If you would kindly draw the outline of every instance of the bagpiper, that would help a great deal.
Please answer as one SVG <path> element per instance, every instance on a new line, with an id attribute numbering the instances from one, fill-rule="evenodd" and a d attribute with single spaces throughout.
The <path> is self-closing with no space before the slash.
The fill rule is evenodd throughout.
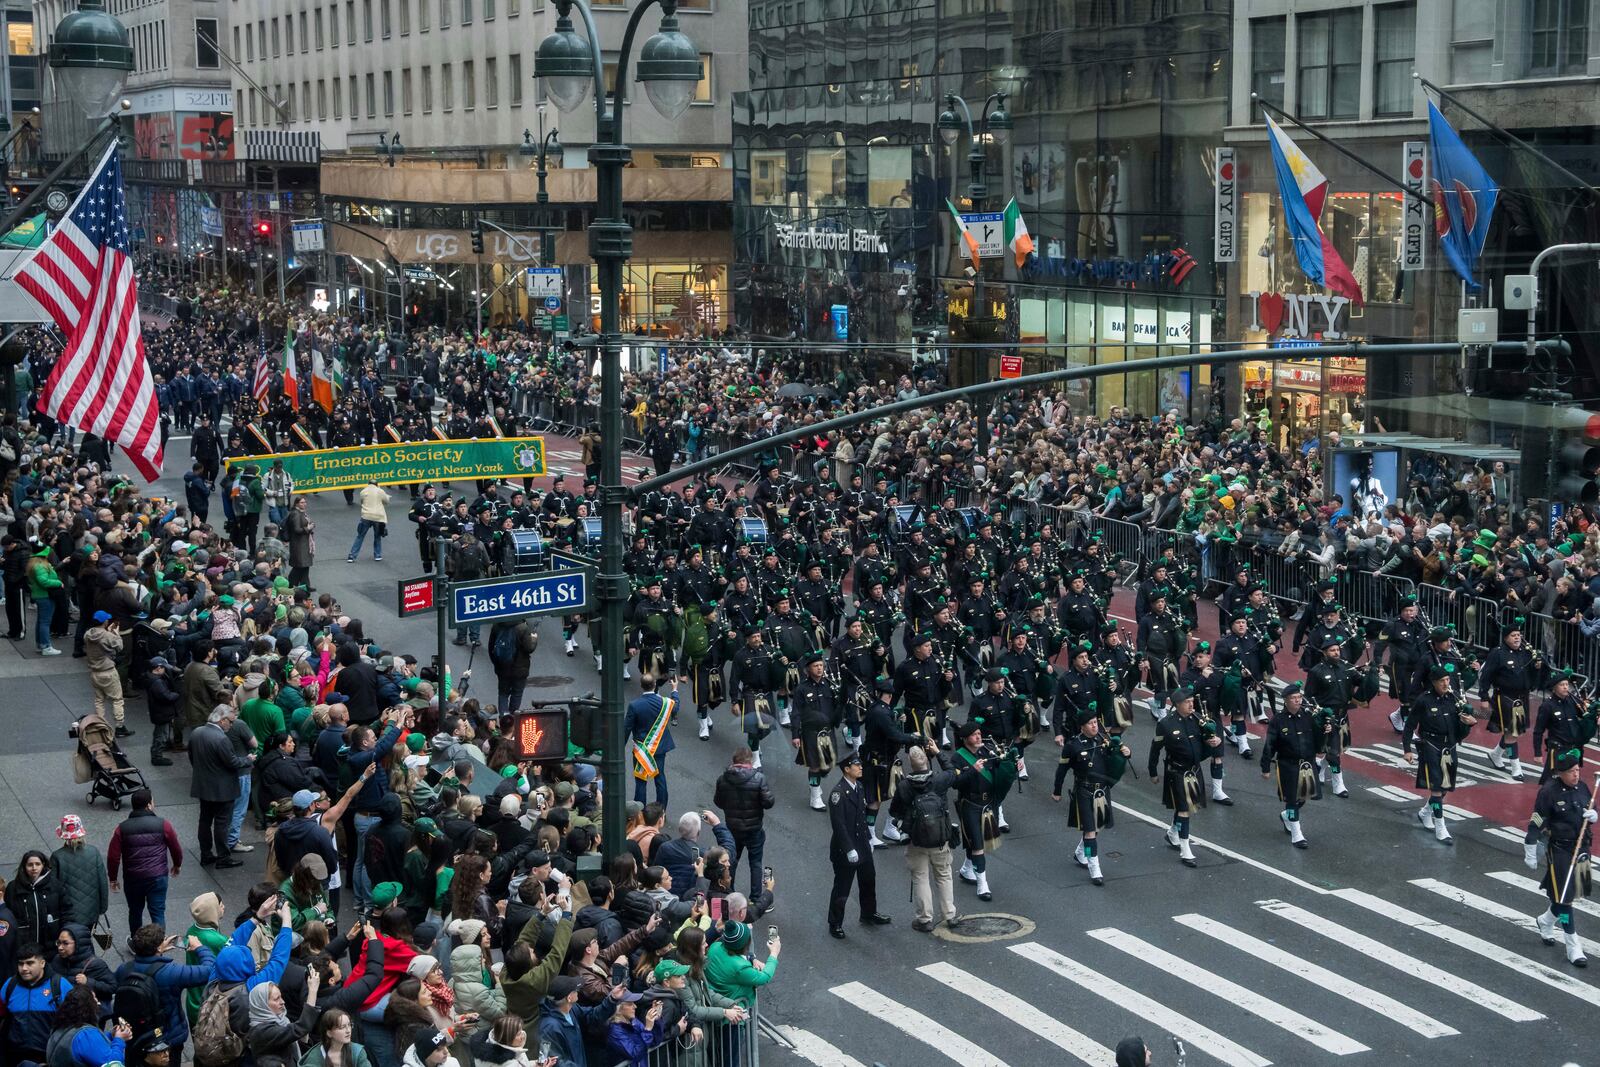
<path id="1" fill-rule="evenodd" d="M 1555 756 L 1559 753 L 1574 748 L 1580 749 L 1595 737 L 1597 730 L 1597 713 L 1600 709 L 1600 702 L 1591 701 L 1586 709 L 1572 691 L 1572 674 L 1565 669 L 1552 680 L 1550 697 L 1541 704 L 1531 738 L 1534 757 L 1539 758 L 1543 749 L 1541 785 L 1553 776 Z"/>
<path id="2" fill-rule="evenodd" d="M 1283 707 L 1269 721 L 1260 761 L 1263 779 L 1276 776 L 1278 796 L 1284 807 L 1279 817 L 1295 848 L 1308 848 L 1301 821 L 1301 811 L 1310 800 L 1322 798 L 1316 762 L 1332 724 L 1318 725 L 1313 716 L 1306 711 L 1302 684 L 1295 682 L 1286 687 L 1283 693 Z"/>
<path id="3" fill-rule="evenodd" d="M 1102 720 L 1092 705 L 1077 715 L 1077 734 L 1066 742 L 1055 778 L 1051 800 L 1060 802 L 1066 771 L 1070 769 L 1074 776 L 1068 814 L 1069 827 L 1080 831 L 1081 839 L 1074 853 L 1075 863 L 1088 870 L 1093 885 L 1103 885 L 1098 846 L 1098 832 L 1113 825 L 1113 810 L 1110 798 L 1110 790 L 1120 779 L 1133 753 L 1120 737 L 1102 734 Z"/>
<path id="4" fill-rule="evenodd" d="M 907 839 L 891 819 L 886 822 L 882 841 L 877 837 L 876 820 L 881 805 L 893 799 L 898 768 L 897 754 L 905 747 L 923 745 L 929 739 L 902 728 L 899 715 L 895 713 L 895 685 L 888 677 L 878 677 L 872 684 L 875 698 L 865 711 L 861 749 L 865 771 L 864 787 L 871 848 L 884 847 L 885 841 L 898 843 Z"/>
<path id="5" fill-rule="evenodd" d="M 1342 754 L 1350 740 L 1349 711 L 1354 702 L 1358 681 L 1355 670 L 1341 658 L 1344 641 L 1337 633 L 1325 633 L 1322 637 L 1322 661 L 1313 666 L 1307 675 L 1305 695 L 1315 709 L 1314 716 L 1324 719 L 1331 728 L 1325 735 L 1323 757 L 1320 763 L 1320 776 L 1325 782 L 1331 773 L 1334 796 L 1346 798 L 1349 794 L 1342 776 Z"/>
<path id="6" fill-rule="evenodd" d="M 1452 671 L 1445 665 L 1430 669 L 1430 689 L 1409 706 L 1402 738 L 1406 761 L 1417 765 L 1415 786 L 1429 792 L 1429 803 L 1416 814 L 1424 828 L 1433 830 L 1438 841 L 1447 844 L 1452 843 L 1443 809 L 1444 796 L 1456 787 L 1456 748 L 1477 722 L 1465 698 L 1450 689 Z M 1413 752 L 1413 734 L 1417 750 Z"/>
<path id="7" fill-rule="evenodd" d="M 1580 896 L 1588 896 L 1592 890 L 1589 851 L 1597 815 L 1592 788 L 1581 779 L 1582 749 L 1571 748 L 1557 754 L 1553 759 L 1555 775 L 1539 787 L 1525 839 L 1524 860 L 1529 869 L 1539 870 L 1538 847 L 1543 842 L 1545 854 L 1542 884 L 1550 906 L 1535 920 L 1543 943 L 1554 944 L 1556 929 L 1560 928 L 1569 964 L 1581 968 L 1587 966 L 1583 945 L 1576 931 L 1573 903 Z"/>
<path id="8" fill-rule="evenodd" d="M 1497 769 L 1504 770 L 1513 780 L 1522 781 L 1523 771 L 1519 758 L 1518 739 L 1527 728 L 1531 691 L 1544 685 L 1545 664 L 1538 650 L 1525 647 L 1523 636 L 1524 620 L 1519 617 L 1506 624 L 1502 645 L 1489 654 L 1479 676 L 1479 691 L 1485 695 L 1489 713 L 1488 729 L 1501 735 L 1500 745 L 1489 751 L 1489 760 Z"/>
<path id="9" fill-rule="evenodd" d="M 1211 722 L 1221 737 L 1221 705 L 1224 676 L 1212 666 L 1210 642 L 1200 641 L 1190 654 L 1188 667 L 1180 677 L 1180 684 L 1195 694 L 1196 716 L 1202 723 Z M 1222 784 L 1225 774 L 1223 746 L 1217 746 L 1210 755 L 1210 800 L 1224 806 L 1230 806 L 1234 803 L 1224 790 Z"/>
<path id="10" fill-rule="evenodd" d="M 790 693 L 792 746 L 796 749 L 796 763 L 807 767 L 811 809 L 817 811 L 827 810 L 822 795 L 822 780 L 834 765 L 837 751 L 834 731 L 842 724 L 842 708 L 837 684 L 827 676 L 824 655 L 819 651 L 805 655 L 802 680 Z"/>
<path id="11" fill-rule="evenodd" d="M 999 847 L 999 834 L 996 810 L 1015 778 L 1015 763 L 1008 755 L 996 753 L 983 746 L 980 724 L 970 721 L 959 726 L 956 731 L 959 743 L 955 753 L 955 766 L 962 770 L 955 787 L 958 793 L 957 810 L 967 860 L 958 873 L 962 881 L 975 885 L 978 898 L 985 901 L 993 899 L 987 878 L 987 853 Z"/>
<path id="12" fill-rule="evenodd" d="M 1184 865 L 1192 868 L 1198 866 L 1190 841 L 1191 818 L 1197 809 L 1206 806 L 1206 797 L 1202 782 L 1201 764 L 1209 755 L 1209 750 L 1222 745 L 1213 724 L 1204 724 L 1195 715 L 1195 693 L 1185 688 L 1178 688 L 1172 692 L 1170 700 L 1173 714 L 1165 716 L 1157 723 L 1149 754 L 1148 769 L 1152 782 L 1160 781 L 1164 806 L 1174 812 L 1174 821 L 1165 834 L 1169 846 L 1177 850 Z M 1164 774 L 1157 780 L 1157 769 L 1165 753 Z"/>

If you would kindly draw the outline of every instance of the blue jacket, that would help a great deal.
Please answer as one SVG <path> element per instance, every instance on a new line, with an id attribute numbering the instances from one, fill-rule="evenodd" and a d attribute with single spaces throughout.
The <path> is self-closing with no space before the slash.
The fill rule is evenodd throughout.
<path id="1" fill-rule="evenodd" d="M 551 1055 L 557 1056 L 557 1067 L 588 1067 L 583 1030 L 601 1032 L 616 1010 L 616 1003 L 608 996 L 600 1004 L 592 1006 L 575 1005 L 570 1016 L 563 1015 L 547 997 L 541 1001 L 538 1034 L 540 1042 L 549 1042 Z"/>
<path id="2" fill-rule="evenodd" d="M 653 860 L 654 864 L 664 867 L 672 878 L 672 892 L 681 900 L 685 900 L 694 892 L 697 882 L 694 863 L 700 852 L 697 843 L 674 837 L 660 845 Z M 723 824 L 719 823 L 711 828 L 718 845 L 724 848 L 732 855 L 735 849 L 735 843 L 731 833 Z"/>
<path id="3" fill-rule="evenodd" d="M 399 728 L 392 725 L 383 731 L 373 748 L 359 752 L 350 752 L 345 758 L 352 774 L 358 778 L 369 763 L 385 759 L 394 747 L 400 736 Z M 359 814 L 376 810 L 384 793 L 388 791 L 388 775 L 384 773 L 375 773 L 363 783 L 350 808 Z"/>
<path id="4" fill-rule="evenodd" d="M 193 965 L 178 963 L 165 956 L 141 956 L 123 964 L 117 969 L 116 976 L 119 984 L 127 975 L 136 971 L 149 974 L 160 991 L 166 1016 L 164 1031 L 167 1040 L 172 1043 L 187 1042 L 189 1032 L 183 993 L 187 988 L 205 985 L 213 979 L 216 957 L 212 950 L 202 945 L 196 953 L 201 963 Z"/>
<path id="5" fill-rule="evenodd" d="M 664 698 L 658 693 L 645 693 L 627 705 L 624 727 L 625 733 L 628 738 L 642 742 L 660 714 Z M 657 757 L 664 756 L 676 747 L 669 727 L 664 733 L 656 752 Z M 670 695 L 671 699 L 678 702 L 678 693 L 675 689 Z M 629 762 L 631 767 L 632 762 L 630 753 Z"/>
<path id="6" fill-rule="evenodd" d="M 73 1038 L 70 1047 L 74 1060 L 85 1067 L 100 1067 L 105 1064 L 125 1062 L 125 1041 L 121 1038 L 112 1038 L 94 1027 L 84 1025 Z"/>
<path id="7" fill-rule="evenodd" d="M 255 920 L 245 920 L 234 932 L 231 943 L 223 948 L 216 956 L 214 979 L 219 983 L 237 985 L 242 983 L 247 991 L 263 983 L 280 981 L 287 966 L 293 939 L 293 931 L 286 927 L 276 936 L 269 961 L 258 970 L 255 965 L 248 943 L 256 928 Z"/>
<path id="8" fill-rule="evenodd" d="M 58 977 L 48 977 L 32 988 L 25 986 L 15 977 L 10 977 L 0 984 L 0 1004 L 9 1023 L 5 1042 L 11 1049 L 44 1050 L 54 1026 L 55 1017 L 61 1002 L 72 987 L 66 980 Z"/>

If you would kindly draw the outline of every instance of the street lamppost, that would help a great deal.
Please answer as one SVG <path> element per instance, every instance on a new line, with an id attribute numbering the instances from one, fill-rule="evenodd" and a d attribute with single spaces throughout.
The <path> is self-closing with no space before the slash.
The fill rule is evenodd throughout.
<path id="1" fill-rule="evenodd" d="M 625 655 L 623 610 L 629 587 L 622 560 L 622 507 L 627 493 L 621 481 L 622 418 L 620 308 L 623 266 L 632 254 L 631 228 L 623 217 L 622 174 L 632 152 L 622 141 L 621 109 L 629 62 L 638 26 L 651 5 L 661 6 L 659 30 L 642 45 L 636 76 L 655 109 L 670 121 L 687 108 L 701 75 L 699 54 L 693 42 L 679 30 L 675 0 L 643 0 L 630 14 L 616 63 L 615 93 L 607 103 L 598 33 L 587 0 L 555 0 L 558 17 L 554 31 L 539 44 L 534 72 L 559 110 L 570 113 L 582 104 L 592 86 L 595 94 L 596 136 L 588 157 L 596 172 L 596 212 L 588 231 L 591 258 L 595 261 L 601 300 L 600 331 L 597 339 L 601 363 L 601 498 L 602 554 L 596 583 L 602 618 L 601 710 L 604 740 L 601 767 L 605 781 L 602 832 L 606 861 L 623 851 L 628 776 L 622 729 L 625 703 L 621 667 Z M 587 41 L 576 34 L 570 16 L 576 8 L 587 28 Z"/>
<path id="2" fill-rule="evenodd" d="M 546 186 L 548 155 L 561 150 L 557 129 L 553 128 L 547 133 L 543 133 L 538 144 L 534 144 L 532 131 L 525 129 L 523 143 L 519 148 L 519 153 L 525 157 L 531 156 L 536 157 L 537 194 L 536 201 L 538 207 L 536 229 L 541 231 L 541 247 L 540 266 L 547 267 L 553 265 L 555 227 L 551 226 L 548 214 L 549 197 Z M 543 110 L 541 105 L 540 114 L 541 131 L 543 123 Z"/>
<path id="3" fill-rule="evenodd" d="M 993 93 L 986 99 L 980 113 L 980 122 L 975 130 L 972 112 L 962 96 L 948 92 L 945 97 L 945 110 L 938 116 L 937 125 L 943 145 L 953 148 L 964 129 L 969 139 L 969 178 L 968 193 L 973 213 L 983 212 L 987 192 L 985 177 L 986 153 L 984 141 L 977 131 L 981 130 L 995 145 L 1004 146 L 1012 128 L 1012 120 L 1005 108 L 1006 93 Z M 983 300 L 984 274 L 981 266 L 973 274 L 973 298 L 967 333 L 970 340 L 988 339 L 993 325 Z M 980 455 L 987 457 L 989 439 L 985 411 L 975 404 L 977 444 Z M 975 346 L 969 349 L 972 384 L 978 383 L 985 359 L 985 350 Z"/>
<path id="4" fill-rule="evenodd" d="M 381 132 L 378 135 L 379 146 L 377 151 L 386 157 L 387 167 L 394 168 L 396 159 L 404 156 L 405 150 L 399 134 L 396 130 L 391 136 Z"/>

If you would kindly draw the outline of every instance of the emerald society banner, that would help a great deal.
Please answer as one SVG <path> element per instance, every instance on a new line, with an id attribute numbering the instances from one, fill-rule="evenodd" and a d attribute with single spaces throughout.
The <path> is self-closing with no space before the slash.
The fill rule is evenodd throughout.
<path id="1" fill-rule="evenodd" d="M 362 487 L 370 481 L 388 485 L 435 481 L 541 476 L 547 471 L 543 436 L 501 439 L 426 441 L 227 458 L 228 467 L 237 469 L 253 463 L 263 477 L 274 461 L 280 461 L 293 480 L 295 493 L 313 493 Z"/>

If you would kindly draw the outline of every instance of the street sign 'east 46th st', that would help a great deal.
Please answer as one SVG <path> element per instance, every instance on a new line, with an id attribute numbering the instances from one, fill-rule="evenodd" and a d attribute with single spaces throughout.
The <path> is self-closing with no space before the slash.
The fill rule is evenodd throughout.
<path id="1" fill-rule="evenodd" d="M 570 614 L 587 610 L 590 583 L 588 571 L 573 570 L 541 575 L 527 575 L 450 584 L 450 626 L 460 626 L 494 621 L 499 619 L 546 614 Z"/>

